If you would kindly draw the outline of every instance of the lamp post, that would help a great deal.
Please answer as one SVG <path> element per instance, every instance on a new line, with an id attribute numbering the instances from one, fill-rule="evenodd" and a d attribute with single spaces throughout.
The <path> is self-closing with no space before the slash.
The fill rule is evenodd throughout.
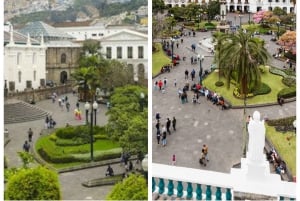
<path id="1" fill-rule="evenodd" d="M 90 105 L 87 101 L 84 106 L 86 113 L 86 125 L 88 125 L 88 115 L 90 107 Z"/>
<path id="2" fill-rule="evenodd" d="M 202 62 L 204 59 L 204 55 L 198 55 L 199 65 L 199 79 L 201 86 L 202 84 L 202 72 L 203 74 Z"/>
<path id="3" fill-rule="evenodd" d="M 94 123 L 95 127 L 97 123 L 96 122 L 96 117 L 97 113 L 98 105 L 96 101 L 96 99 L 93 104 L 94 113 L 95 113 Z"/>
<path id="4" fill-rule="evenodd" d="M 239 14 L 240 24 L 240 29 L 242 24 L 242 17 L 244 16 Z"/>
<path id="5" fill-rule="evenodd" d="M 90 149 L 91 153 L 90 158 L 92 162 L 94 160 L 93 149 L 93 140 L 94 142 L 93 135 L 93 115 L 94 111 L 96 111 L 98 107 L 98 104 L 94 102 L 92 105 L 88 102 L 86 102 L 85 107 L 84 105 L 86 111 L 86 115 L 87 119 L 88 119 L 88 114 L 90 109 Z M 95 119 L 95 124 L 96 122 L 96 117 Z M 88 124 L 88 120 L 87 121 L 87 126 Z"/>
<path id="6" fill-rule="evenodd" d="M 249 16 L 248 20 L 248 24 L 251 24 L 250 17 L 250 5 L 248 8 L 248 18 Z"/>
<path id="7" fill-rule="evenodd" d="M 172 49 L 171 54 L 171 60 L 173 64 L 173 62 L 174 48 L 174 38 L 171 38 L 171 51 Z"/>
<path id="8" fill-rule="evenodd" d="M 142 91 L 140 94 L 140 106 L 142 112 L 143 110 L 143 104 L 145 96 L 145 95 Z"/>
<path id="9" fill-rule="evenodd" d="M 278 27 L 277 32 L 277 39 L 279 39 L 279 30 L 280 22 L 278 21 L 277 23 L 276 21 L 277 29 Z"/>
<path id="10" fill-rule="evenodd" d="M 142 161 L 142 167 L 143 171 L 146 181 L 148 181 L 148 155 L 147 153 Z"/>

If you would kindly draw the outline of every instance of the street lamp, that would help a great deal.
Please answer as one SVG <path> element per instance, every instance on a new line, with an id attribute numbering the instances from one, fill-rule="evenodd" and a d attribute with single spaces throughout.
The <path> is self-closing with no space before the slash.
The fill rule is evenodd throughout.
<path id="1" fill-rule="evenodd" d="M 204 55 L 198 55 L 199 65 L 199 79 L 201 86 L 202 84 L 202 74 L 203 72 L 202 63 L 204 60 Z"/>
<path id="2" fill-rule="evenodd" d="M 148 155 L 147 153 L 142 161 L 142 167 L 143 171 L 146 181 L 148 181 Z"/>
<path id="3" fill-rule="evenodd" d="M 276 22 L 278 30 L 277 31 L 277 37 L 279 40 L 279 30 L 280 22 L 278 22 L 280 21 Z"/>
<path id="4" fill-rule="evenodd" d="M 143 110 L 143 104 L 145 96 L 145 95 L 142 91 L 140 94 L 140 106 L 142 112 Z"/>
<path id="5" fill-rule="evenodd" d="M 86 112 L 86 116 L 88 120 L 88 114 L 90 109 L 90 147 L 91 153 L 90 153 L 91 155 L 90 156 L 92 162 L 94 160 L 93 149 L 93 140 L 94 142 L 93 137 L 93 110 L 96 110 L 98 106 L 98 104 L 97 103 L 92 105 L 90 105 L 87 101 L 85 105 L 85 107 L 84 105 Z M 87 120 L 87 124 L 88 126 L 88 122 Z"/>
<path id="6" fill-rule="evenodd" d="M 240 23 L 240 29 L 241 27 L 242 22 L 241 24 L 241 22 L 243 15 L 240 15 L 239 13 Z"/>
<path id="7" fill-rule="evenodd" d="M 95 113 L 94 125 L 96 126 L 96 117 L 98 106 L 97 101 L 96 103 L 96 99 L 93 104 L 94 113 Z"/>
<path id="8" fill-rule="evenodd" d="M 84 106 L 86 113 L 86 125 L 88 125 L 88 115 L 90 107 L 89 101 L 88 103 L 87 101 Z"/>

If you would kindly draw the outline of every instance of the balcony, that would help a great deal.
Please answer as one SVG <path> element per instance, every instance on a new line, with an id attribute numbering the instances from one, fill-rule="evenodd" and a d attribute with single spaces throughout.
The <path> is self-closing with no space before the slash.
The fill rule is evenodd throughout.
<path id="1" fill-rule="evenodd" d="M 258 197 L 262 199 L 270 198 L 280 200 L 286 199 L 295 200 L 296 198 L 296 183 L 282 181 L 276 176 L 280 175 L 267 175 L 267 177 L 263 171 L 261 176 L 257 177 L 250 176 L 241 169 L 232 168 L 231 173 L 224 173 L 205 170 L 181 167 L 152 163 L 152 189 L 153 195 L 158 195 L 172 199 L 177 197 L 185 199 L 210 200 L 234 200 L 235 195 L 245 194 Z"/>

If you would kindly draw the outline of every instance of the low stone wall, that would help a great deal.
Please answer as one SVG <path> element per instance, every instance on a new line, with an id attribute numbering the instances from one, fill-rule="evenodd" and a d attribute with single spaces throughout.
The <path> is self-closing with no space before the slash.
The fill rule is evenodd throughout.
<path id="1" fill-rule="evenodd" d="M 30 103 L 32 101 L 36 102 L 39 101 L 51 98 L 51 95 L 55 92 L 59 97 L 59 95 L 72 92 L 72 85 L 70 84 L 66 84 L 68 85 L 62 85 L 54 87 L 50 87 L 35 89 L 27 89 L 26 91 L 20 92 L 9 92 L 5 98 L 5 100 L 10 99 L 15 99 L 23 101 Z"/>

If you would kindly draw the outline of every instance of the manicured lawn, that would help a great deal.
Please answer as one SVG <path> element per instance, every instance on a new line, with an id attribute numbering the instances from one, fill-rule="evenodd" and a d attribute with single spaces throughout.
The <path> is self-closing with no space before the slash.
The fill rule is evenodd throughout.
<path id="1" fill-rule="evenodd" d="M 247 98 L 247 105 L 256 104 L 269 103 L 273 102 L 277 102 L 277 95 L 280 90 L 284 88 L 288 88 L 282 82 L 282 77 L 277 75 L 272 74 L 268 72 L 266 72 L 262 74 L 262 82 L 266 83 L 272 89 L 270 93 L 265 95 L 260 95 L 249 98 Z M 221 95 L 227 100 L 230 101 L 233 106 L 242 106 L 243 104 L 243 99 L 238 99 L 233 96 L 233 90 L 235 86 L 231 84 L 229 91 L 226 86 L 226 80 L 223 78 L 220 79 L 225 83 L 223 86 L 219 87 L 215 86 L 216 81 L 218 81 L 218 72 L 214 71 L 206 77 L 203 81 L 203 86 L 207 87 L 211 90 L 215 91 Z"/>
<path id="2" fill-rule="evenodd" d="M 165 53 L 162 49 L 162 45 L 159 43 L 155 43 L 155 45 L 158 51 L 154 52 L 152 56 L 152 76 L 157 75 L 160 71 L 162 66 L 166 65 L 171 63 L 171 60 Z"/>
<path id="3" fill-rule="evenodd" d="M 294 132 L 289 132 L 283 133 L 275 131 L 275 127 L 266 126 L 266 136 L 273 145 L 287 165 L 293 176 L 296 176 L 296 137 Z M 288 142 L 287 137 L 291 137 L 291 138 Z"/>

